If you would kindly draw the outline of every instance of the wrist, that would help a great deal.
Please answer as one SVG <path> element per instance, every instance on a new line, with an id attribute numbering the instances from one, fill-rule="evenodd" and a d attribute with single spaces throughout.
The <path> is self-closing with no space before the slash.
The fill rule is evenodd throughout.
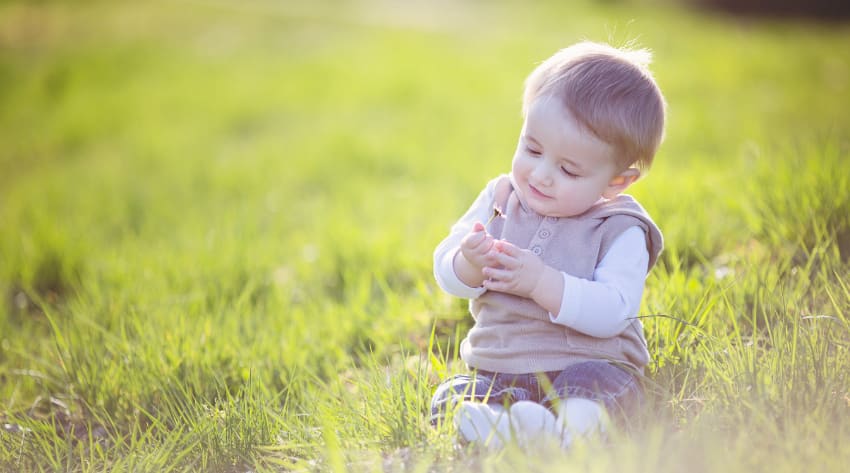
<path id="1" fill-rule="evenodd" d="M 561 272 L 550 266 L 544 265 L 536 283 L 530 294 L 530 298 L 549 312 L 555 314 L 559 313 L 563 291 L 563 278 Z"/>
<path id="2" fill-rule="evenodd" d="M 549 272 L 551 268 L 547 265 L 544 265 L 541 271 L 537 272 L 537 278 L 529 294 L 529 298 L 535 301 L 539 301 L 541 296 L 545 292 L 547 284 L 546 283 L 551 276 Z"/>
<path id="3" fill-rule="evenodd" d="M 478 267 L 466 258 L 461 249 L 458 249 L 455 254 L 453 260 L 453 267 L 455 274 L 462 283 L 473 288 L 482 286 L 484 279 L 482 272 L 482 268 Z"/>

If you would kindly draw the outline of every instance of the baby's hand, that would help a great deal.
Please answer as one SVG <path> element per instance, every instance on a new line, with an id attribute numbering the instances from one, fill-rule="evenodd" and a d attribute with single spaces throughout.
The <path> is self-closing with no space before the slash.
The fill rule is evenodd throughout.
<path id="1" fill-rule="evenodd" d="M 518 247 L 504 240 L 499 240 L 492 245 L 491 257 L 495 264 L 491 263 L 483 269 L 484 287 L 490 290 L 508 293 L 527 298 L 534 298 L 535 294 L 547 268 L 544 262 L 532 252 Z"/>
<path id="2" fill-rule="evenodd" d="M 474 266 L 480 269 L 492 262 L 492 257 L 489 256 L 495 240 L 486 230 L 482 223 L 476 222 L 471 230 L 462 240 L 460 246 L 460 250 L 467 261 Z"/>

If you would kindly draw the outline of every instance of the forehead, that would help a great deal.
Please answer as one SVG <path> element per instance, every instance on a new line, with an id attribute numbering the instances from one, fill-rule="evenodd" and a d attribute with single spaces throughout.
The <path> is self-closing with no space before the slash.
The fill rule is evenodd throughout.
<path id="1" fill-rule="evenodd" d="M 556 153 L 561 157 L 573 159 L 584 157 L 613 159 L 616 153 L 612 145 L 602 140 L 576 120 L 572 113 L 566 108 L 558 98 L 549 96 L 543 96 L 534 101 L 528 111 L 524 125 L 523 134 L 526 139 L 532 140 Z"/>

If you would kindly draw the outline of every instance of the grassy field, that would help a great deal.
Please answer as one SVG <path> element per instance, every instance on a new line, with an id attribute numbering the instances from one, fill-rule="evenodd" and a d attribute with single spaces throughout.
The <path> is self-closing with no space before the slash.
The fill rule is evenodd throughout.
<path id="1" fill-rule="evenodd" d="M 850 53 L 850 25 L 741 20 L 684 10 L 659 1 L 537 2 L 302 2 L 185 0 L 166 2 L 0 2 L 0 471 L 341 471 L 840 472 L 850 463 Z M 655 52 L 654 72 L 669 102 L 668 135 L 652 171 L 630 190 L 650 211 L 667 237 L 662 261 L 650 275 L 641 311 L 654 360 L 647 372 L 650 407 L 607 445 L 591 443 L 566 451 L 481 453 L 455 446 L 452 428 L 431 429 L 425 420 L 429 398 L 440 379 L 462 368 L 454 349 L 470 324 L 464 302 L 442 294 L 431 277 L 431 251 L 489 178 L 508 169 L 519 129 L 521 82 L 535 64 L 560 48 L 584 38 L 621 44 L 633 39 Z"/>

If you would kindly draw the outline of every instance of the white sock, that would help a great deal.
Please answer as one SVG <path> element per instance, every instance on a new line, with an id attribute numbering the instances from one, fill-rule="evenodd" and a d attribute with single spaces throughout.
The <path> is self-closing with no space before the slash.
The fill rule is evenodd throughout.
<path id="1" fill-rule="evenodd" d="M 605 409 L 599 402 L 581 398 L 570 398 L 561 402 L 557 423 L 562 432 L 562 447 L 569 447 L 574 439 L 591 437 L 596 434 L 604 433 L 609 420 Z"/>
<path id="2" fill-rule="evenodd" d="M 510 423 L 518 445 L 522 447 L 527 447 L 538 444 L 547 440 L 557 438 L 558 431 L 554 414 L 545 407 L 539 404 L 529 401 L 519 401 L 511 406 L 510 411 Z"/>
<path id="3" fill-rule="evenodd" d="M 455 426 L 466 441 L 480 444 L 494 450 L 502 448 L 506 443 L 510 442 L 511 436 L 510 426 L 506 410 L 499 404 L 487 404 L 478 402 L 464 401 L 459 405 L 454 417 Z"/>

